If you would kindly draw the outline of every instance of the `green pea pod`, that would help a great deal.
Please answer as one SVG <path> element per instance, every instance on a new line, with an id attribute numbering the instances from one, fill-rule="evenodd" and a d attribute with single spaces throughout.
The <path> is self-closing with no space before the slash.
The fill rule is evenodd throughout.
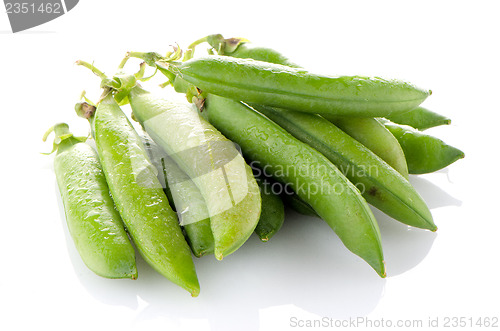
<path id="1" fill-rule="evenodd" d="M 240 102 L 208 94 L 205 104 L 205 112 L 211 123 L 215 126 L 228 138 L 239 144 L 244 154 L 263 168 L 278 180 L 290 184 L 293 190 L 317 212 L 338 235 L 346 247 L 369 263 L 382 278 L 386 275 L 379 230 L 372 212 L 358 190 L 349 181 L 328 159 L 308 145 L 299 141 L 283 129 L 251 108 Z"/>
<path id="2" fill-rule="evenodd" d="M 408 178 L 408 167 L 406 161 L 405 155 L 398 141 L 387 128 L 374 118 L 353 118 L 330 116 L 322 116 L 328 120 L 365 146 L 400 173 L 403 177 Z"/>
<path id="3" fill-rule="evenodd" d="M 354 138 L 361 142 L 384 160 L 406 178 L 408 178 L 408 171 L 404 154 L 398 142 L 390 132 L 386 128 L 373 118 L 346 118 L 322 114 L 326 118 L 331 121 Z M 256 46 L 241 39 L 237 38 L 224 39 L 221 35 L 211 35 L 201 39 L 196 44 L 203 40 L 209 42 L 212 47 L 217 50 L 219 55 L 226 55 L 238 58 L 246 58 L 294 67 L 298 68 L 299 66 L 292 62 L 286 57 L 279 52 L 269 48 Z M 176 79 L 175 83 L 180 85 L 182 80 Z"/>
<path id="4" fill-rule="evenodd" d="M 200 257 L 214 252 L 214 238 L 211 229 L 209 215 L 205 201 L 199 190 L 194 183 L 177 165 L 169 156 L 163 159 L 167 172 L 167 176 L 177 211 L 182 225 L 187 235 L 188 242 L 195 256 Z"/>
<path id="5" fill-rule="evenodd" d="M 299 66 L 282 54 L 273 49 L 267 47 L 257 46 L 241 38 L 233 38 L 225 39 L 220 35 L 212 35 L 204 38 L 217 52 L 217 54 L 222 55 L 231 56 L 237 58 L 245 58 L 277 64 L 285 65 L 290 67 L 299 68 Z"/>
<path id="6" fill-rule="evenodd" d="M 137 272 L 135 260 L 135 252 L 126 232 L 120 216 L 116 210 L 104 175 L 96 153 L 93 148 L 84 142 L 85 138 L 74 137 L 70 132 L 67 123 L 58 123 L 45 134 L 44 141 L 53 130 L 56 136 L 53 152 L 58 150 L 54 160 L 54 169 L 65 212 L 69 232 L 82 259 L 88 268 L 98 275 L 108 278 L 137 278 Z"/>
<path id="7" fill-rule="evenodd" d="M 100 102 L 95 113 L 89 118 L 102 167 L 112 195 L 118 210 L 139 252 L 146 262 L 161 274 L 176 284 L 190 292 L 192 296 L 197 296 L 199 292 L 199 285 L 190 249 L 184 238 L 175 213 L 170 207 L 165 194 L 157 177 L 156 171 L 148 158 L 141 140 L 129 121 L 114 99 L 110 92 Z"/>
<path id="8" fill-rule="evenodd" d="M 210 220 L 206 204 L 199 190 L 194 183 L 163 150 L 162 148 L 155 143 L 147 133 L 144 133 L 144 137 L 145 145 L 151 160 L 159 171 L 159 178 L 161 183 L 168 187 L 172 198 L 171 203 L 175 208 L 180 220 L 180 222 L 186 234 L 187 241 L 193 253 L 197 258 L 214 252 L 214 240 L 210 225 Z"/>
<path id="9" fill-rule="evenodd" d="M 266 242 L 280 230 L 284 222 L 285 215 L 283 202 L 279 196 L 274 193 L 268 180 L 259 177 L 257 180 L 261 194 L 262 206 L 259 221 L 255 229 L 255 233 L 257 234 L 261 241 Z"/>
<path id="10" fill-rule="evenodd" d="M 376 77 L 348 76 L 333 77 L 314 74 L 304 70 L 266 62 L 215 55 L 210 57 L 196 58 L 182 63 L 157 61 L 157 66 L 166 69 L 199 88 L 204 92 L 246 102 L 279 107 L 305 112 L 335 115 L 366 117 L 386 116 L 394 113 L 403 112 L 416 107 L 430 95 L 430 91 L 422 90 L 408 83 L 394 80 L 388 80 Z"/>
<path id="11" fill-rule="evenodd" d="M 284 196 L 284 200 L 287 205 L 297 212 L 303 215 L 319 217 L 317 213 L 315 212 L 313 208 L 301 199 L 295 194 L 289 195 L 291 194 L 285 194 Z"/>
<path id="12" fill-rule="evenodd" d="M 163 178 L 167 185 L 169 181 L 173 187 L 172 194 L 176 197 L 171 200 L 175 205 L 185 231 L 187 240 L 195 256 L 200 257 L 214 252 L 214 241 L 207 210 L 205 202 L 200 192 L 194 183 L 156 143 L 149 136 L 145 136 L 145 142 L 150 158 L 159 170 L 164 173 L 164 176 L 159 176 L 161 183 Z M 276 195 L 272 192 L 268 181 L 258 177 L 257 182 L 260 188 L 262 204 L 261 213 L 255 232 L 262 241 L 268 241 L 282 226 L 284 219 L 284 207 L 280 197 Z"/>
<path id="13" fill-rule="evenodd" d="M 145 128 L 158 145 L 162 147 L 177 164 L 194 182 L 200 191 L 206 203 L 210 218 L 210 223 L 215 245 L 214 250 L 217 259 L 221 259 L 237 250 L 252 234 L 258 222 L 261 208 L 261 199 L 258 186 L 250 168 L 236 149 L 234 145 L 195 111 L 185 104 L 170 102 L 155 96 L 136 85 L 131 91 L 128 97 L 135 117 Z"/>
<path id="14" fill-rule="evenodd" d="M 397 220 L 408 225 L 433 231 L 437 229 L 432 219 L 431 213 L 423 200 L 409 182 L 390 166 L 367 148 L 331 123 L 318 115 L 287 111 L 282 109 L 260 106 L 253 106 L 256 110 L 262 113 L 303 142 L 308 144 L 317 150 L 330 160 L 361 192 L 366 201 Z"/>
<path id="15" fill-rule="evenodd" d="M 414 109 L 404 113 L 386 116 L 387 119 L 395 123 L 403 125 L 407 125 L 419 130 L 426 130 L 426 129 L 442 125 L 448 125 L 452 122 L 450 119 L 440 114 L 434 112 L 426 108 L 418 107 Z"/>
<path id="16" fill-rule="evenodd" d="M 157 176 L 160 182 L 167 197 L 169 204 L 174 211 L 176 211 L 174 200 L 168 184 L 167 175 L 165 164 L 163 160 L 165 153 L 151 138 L 143 129 L 141 136 L 141 138 L 144 146 L 147 153 L 148 157 L 157 170 L 158 175 Z M 126 96 L 127 102 L 128 100 L 128 96 Z"/>
<path id="17" fill-rule="evenodd" d="M 464 154 L 461 150 L 449 145 L 437 138 L 427 134 L 420 132 L 409 126 L 396 124 L 386 119 L 379 119 L 389 130 L 396 138 L 399 142 L 405 154 L 410 174 L 422 174 L 434 172 L 444 168 L 458 160 L 464 158 Z"/>

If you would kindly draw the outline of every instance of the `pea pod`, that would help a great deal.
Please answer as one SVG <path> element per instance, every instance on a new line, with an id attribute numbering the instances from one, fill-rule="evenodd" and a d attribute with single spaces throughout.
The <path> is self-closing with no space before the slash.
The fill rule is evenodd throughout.
<path id="1" fill-rule="evenodd" d="M 309 216 L 314 216 L 318 217 L 317 213 L 305 202 L 292 191 L 289 186 L 274 180 L 263 172 L 262 169 L 257 168 L 258 178 L 258 183 L 264 182 L 266 186 L 265 190 L 273 192 L 276 196 L 277 195 L 281 197 L 282 204 L 292 208 L 292 209 L 301 214 Z M 278 224 L 281 228 L 281 224 L 278 223 L 278 220 L 274 220 L 272 224 Z M 256 168 L 255 166 L 251 167 L 255 170 Z M 263 205 L 263 210 L 265 208 Z M 262 216 L 260 222 L 262 220 Z"/>
<path id="2" fill-rule="evenodd" d="M 59 123 L 44 135 L 44 141 L 53 130 L 56 136 L 53 152 L 58 150 L 54 160 L 54 169 L 65 212 L 69 232 L 82 259 L 88 268 L 98 275 L 108 278 L 137 278 L 137 272 L 135 260 L 135 253 L 113 201 L 109 193 L 109 189 L 96 153 L 93 148 L 82 142 L 86 139 L 75 137 L 70 133 L 67 123 Z"/>
<path id="3" fill-rule="evenodd" d="M 407 125 L 419 130 L 426 130 L 426 129 L 442 125 L 448 125 L 452 122 L 450 119 L 442 115 L 432 111 L 426 108 L 418 107 L 414 109 L 404 113 L 386 116 L 387 119 L 393 122 L 398 124 Z"/>
<path id="4" fill-rule="evenodd" d="M 359 192 L 332 163 L 321 154 L 306 144 L 302 143 L 276 124 L 243 103 L 209 94 L 206 99 L 204 112 L 212 124 L 218 128 L 225 136 L 237 143 L 248 158 L 257 162 L 278 180 L 290 184 L 294 191 L 318 213 L 338 235 L 346 247 L 369 263 L 382 278 L 386 275 L 378 226 L 369 207 Z"/>
<path id="5" fill-rule="evenodd" d="M 261 193 L 262 206 L 259 221 L 255 229 L 255 233 L 257 234 L 261 241 L 266 242 L 279 231 L 283 224 L 285 215 L 283 202 L 279 196 L 273 193 L 272 188 L 268 180 L 261 178 L 257 178 L 257 182 Z"/>
<path id="6" fill-rule="evenodd" d="M 323 156 L 309 146 L 298 141 L 281 128 L 256 112 L 252 109 L 239 102 L 209 94 L 204 106 L 208 107 L 210 100 L 215 100 L 216 105 L 212 107 L 212 112 L 205 108 L 203 115 L 227 137 L 239 144 L 247 158 L 254 162 L 261 163 L 267 167 L 292 169 L 295 174 L 303 167 L 311 176 L 295 176 L 288 173 L 277 176 L 278 180 L 287 180 L 297 190 L 302 191 L 298 195 L 315 210 L 318 215 L 326 221 L 339 236 L 344 243 L 346 247 L 369 263 L 377 272 L 380 276 L 385 277 L 385 270 L 378 226 L 371 211 L 357 189 Z M 177 92 L 185 93 L 191 89 L 190 84 L 180 76 L 168 77 Z M 130 55 L 144 59 L 150 65 L 156 66 L 161 70 L 158 61 L 153 62 L 148 59 L 152 56 L 159 60 L 157 53 L 130 53 Z M 326 184 L 328 194 L 324 195 L 313 192 L 321 197 L 312 197 L 306 189 L 310 184 L 317 189 Z M 269 135 L 265 127 L 277 135 L 272 141 L 276 141 L 283 148 L 270 148 L 268 139 Z M 314 168 L 318 163 L 323 165 L 328 174 L 315 173 Z M 344 215 L 339 215 L 342 209 L 350 211 L 348 220 L 344 220 Z M 274 151 L 280 152 L 274 160 L 265 158 Z M 246 151 L 243 143 L 249 148 L 256 148 L 256 154 Z M 353 231 L 347 223 L 352 221 L 358 228 Z M 347 191 L 346 196 L 335 191 L 336 187 L 341 187 L 342 192 Z M 244 138 L 250 134 L 250 130 L 254 131 L 250 140 Z M 291 152 L 297 159 L 287 156 L 287 152 Z M 237 112 L 240 116 L 236 116 L 232 112 Z M 260 132 L 259 126 L 264 126 Z M 297 160 L 298 164 L 292 162 Z M 257 120 L 258 124 L 253 124 Z"/>
<path id="7" fill-rule="evenodd" d="M 172 158 L 179 166 L 195 183 L 205 200 L 209 212 L 211 229 L 214 237 L 214 251 L 217 259 L 221 259 L 237 250 L 250 236 L 258 223 L 261 207 L 261 199 L 258 186 L 249 167 L 231 142 L 187 105 L 180 103 L 174 103 L 155 96 L 136 85 L 130 92 L 128 97 L 134 115 L 152 137 Z"/>
<path id="8" fill-rule="evenodd" d="M 146 133 L 145 141 L 150 157 L 154 163 L 158 163 L 157 168 L 166 175 L 164 176 L 167 187 L 169 182 L 173 187 L 172 194 L 176 197 L 172 199 L 172 204 L 175 204 L 182 224 L 185 231 L 187 240 L 195 256 L 200 257 L 214 252 L 214 241 L 212 232 L 210 226 L 210 220 L 205 202 L 200 192 L 194 183 L 175 163 Z M 262 241 L 268 241 L 282 226 L 284 219 L 284 207 L 280 197 L 273 193 L 267 180 L 258 177 L 257 182 L 260 188 L 262 204 L 260 217 L 255 232 Z"/>
<path id="9" fill-rule="evenodd" d="M 260 106 L 254 106 L 254 108 L 288 131 L 295 137 L 319 151 L 341 170 L 344 174 L 361 192 L 366 201 L 390 216 L 401 222 L 415 227 L 427 229 L 434 231 L 437 229 L 432 219 L 431 213 L 423 200 L 408 181 L 389 165 L 360 143 L 345 133 L 330 122 L 318 115 L 287 111 L 282 109 Z"/>
<path id="10" fill-rule="evenodd" d="M 188 291 L 194 296 L 199 295 L 199 285 L 190 249 L 184 238 L 175 213 L 168 204 L 167 198 L 157 177 L 156 172 L 148 157 L 141 140 L 129 121 L 114 99 L 112 94 L 108 93 L 99 103 L 95 113 L 85 114 L 79 113 L 90 120 L 92 131 L 105 176 L 117 208 L 140 254 L 148 264 L 165 277 Z"/>
<path id="11" fill-rule="evenodd" d="M 408 178 L 408 167 L 406 161 L 405 155 L 398 141 L 387 128 L 374 118 L 352 118 L 332 116 L 323 116 L 328 120 L 365 146 L 400 173 L 404 178 Z"/>
<path id="12" fill-rule="evenodd" d="M 266 62 L 215 55 L 206 57 L 192 59 L 182 63 L 157 61 L 156 65 L 171 72 L 205 92 L 245 102 L 285 108 L 298 111 L 323 114 L 365 117 L 385 116 L 395 113 L 403 112 L 416 107 L 430 95 L 430 91 L 423 90 L 408 83 L 394 80 L 388 80 L 377 77 L 348 76 L 332 77 L 315 74 L 304 70 Z M 142 57 L 134 52 L 133 56 Z"/>
<path id="13" fill-rule="evenodd" d="M 169 188 L 172 199 L 171 203 L 175 208 L 180 220 L 180 222 L 186 234 L 187 241 L 193 253 L 197 258 L 214 252 L 214 240 L 210 225 L 210 220 L 206 204 L 199 190 L 194 183 L 162 149 L 146 133 L 144 138 L 149 155 L 153 163 L 156 163 L 156 168 L 164 174 L 159 176 L 160 182 Z"/>
<path id="14" fill-rule="evenodd" d="M 386 128 L 373 118 L 340 117 L 323 114 L 323 116 L 369 148 L 400 173 L 403 177 L 408 178 L 408 171 L 404 154 L 398 142 L 390 132 Z M 294 67 L 300 67 L 279 52 L 269 48 L 256 46 L 240 38 L 233 38 L 225 39 L 220 35 L 211 35 L 197 41 L 190 46 L 190 50 L 200 43 L 205 41 L 208 42 L 219 55 L 225 55 L 240 58 L 246 58 Z M 178 85 L 183 82 L 177 78 L 174 82 Z"/>
<path id="15" fill-rule="evenodd" d="M 395 124 L 386 119 L 379 119 L 398 140 L 405 154 L 410 174 L 421 174 L 430 173 L 444 168 L 458 160 L 464 158 L 464 154 L 461 150 L 449 145 L 437 138 L 414 129 L 408 126 Z"/>
<path id="16" fill-rule="evenodd" d="M 172 159 L 167 157 L 164 161 L 166 165 L 168 179 L 179 217 L 182 225 L 187 235 L 188 242 L 195 256 L 200 257 L 207 254 L 214 253 L 214 238 L 211 230 L 210 219 L 205 201 L 199 190 L 194 183 L 175 163 Z"/>
<path id="17" fill-rule="evenodd" d="M 290 195 L 286 194 L 288 195 L 284 195 L 284 199 L 287 205 L 291 207 L 292 209 L 301 214 L 308 216 L 312 216 L 319 217 L 318 215 L 311 206 L 310 206 L 296 195 L 297 194 Z"/>
<path id="18" fill-rule="evenodd" d="M 148 157 L 157 170 L 157 176 L 160 182 L 167 197 L 169 204 L 174 211 L 176 211 L 174 200 L 169 185 L 168 187 L 167 173 L 164 161 L 163 160 L 164 155 L 164 151 L 155 143 L 147 133 L 143 130 L 141 137 L 144 146 L 147 153 Z"/>
<path id="19" fill-rule="evenodd" d="M 189 56 L 185 57 L 185 59 L 193 57 L 194 52 L 194 48 L 198 45 L 204 42 L 208 43 L 218 55 L 224 55 L 239 58 L 245 58 L 277 64 L 285 65 L 291 67 L 299 68 L 299 66 L 282 54 L 273 49 L 267 47 L 257 46 L 242 38 L 231 38 L 225 39 L 221 34 L 214 34 L 200 39 L 191 44 L 188 48 Z"/>

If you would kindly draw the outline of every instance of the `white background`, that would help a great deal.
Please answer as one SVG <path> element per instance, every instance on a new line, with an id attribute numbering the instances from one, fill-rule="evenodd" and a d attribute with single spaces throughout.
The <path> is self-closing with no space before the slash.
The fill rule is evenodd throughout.
<path id="1" fill-rule="evenodd" d="M 240 4 L 236 1 L 111 1 L 83 0 L 71 11 L 58 19 L 25 32 L 12 35 L 5 12 L 0 13 L 0 114 L 2 121 L 1 202 L 0 330 L 70 329 L 75 330 L 128 330 L 146 326 L 151 330 L 295 330 L 294 320 L 368 318 L 374 323 L 419 320 L 427 327 L 430 318 L 443 326 L 446 317 L 464 317 L 468 323 L 487 317 L 500 317 L 498 257 L 500 252 L 499 186 L 498 173 L 499 68 L 498 33 L 500 29 L 497 1 L 317 1 L 295 2 L 249 1 Z M 436 233 L 409 228 L 375 211 L 381 230 L 389 277 L 382 279 L 365 263 L 346 250 L 324 221 L 290 213 L 282 230 L 268 243 L 260 243 L 255 235 L 238 251 L 220 263 L 210 256 L 195 260 L 202 291 L 198 298 L 191 298 L 188 293 L 165 280 L 139 259 L 139 280 L 109 280 L 93 275 L 82 263 L 68 234 L 52 167 L 53 157 L 39 154 L 52 148 L 50 143 L 42 143 L 41 136 L 55 122 L 66 121 L 77 135 L 87 135 L 88 124 L 74 114 L 73 106 L 83 88 L 93 97 L 99 95 L 98 79 L 72 63 L 81 58 L 111 74 L 126 50 L 166 52 L 172 43 L 183 45 L 211 33 L 245 37 L 257 44 L 274 47 L 307 68 L 327 74 L 357 74 L 401 78 L 434 91 L 423 105 L 452 118 L 452 125 L 427 131 L 464 151 L 466 158 L 439 172 L 410 179 L 429 205 L 439 229 Z"/>

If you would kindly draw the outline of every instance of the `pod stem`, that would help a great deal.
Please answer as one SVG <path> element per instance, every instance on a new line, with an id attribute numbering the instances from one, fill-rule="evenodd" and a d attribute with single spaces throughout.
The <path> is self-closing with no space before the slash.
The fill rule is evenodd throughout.
<path id="1" fill-rule="evenodd" d="M 119 70 L 123 69 L 125 65 L 130 58 L 130 52 L 127 52 L 125 56 L 120 63 L 118 67 L 118 71 Z"/>
<path id="2" fill-rule="evenodd" d="M 57 151 L 58 153 L 63 151 L 69 147 L 75 144 L 86 141 L 88 137 L 76 137 L 70 132 L 68 124 L 64 123 L 57 123 L 46 131 L 42 138 L 44 142 L 45 142 L 50 134 L 54 132 L 55 136 L 53 144 L 53 148 L 51 152 L 47 153 L 41 153 L 45 155 L 49 155 Z"/>
<path id="3" fill-rule="evenodd" d="M 132 89 L 136 86 L 138 80 L 145 81 L 156 75 L 156 71 L 150 77 L 144 77 L 146 63 L 141 63 L 138 73 L 132 74 L 123 73 L 123 69 L 129 58 L 133 56 L 132 52 L 128 52 L 124 58 L 120 63 L 117 71 L 113 77 L 109 78 L 101 71 L 94 66 L 94 65 L 84 61 L 76 61 L 76 64 L 80 65 L 89 69 L 101 79 L 101 87 L 105 90 L 99 101 L 101 100 L 110 93 L 113 93 L 115 99 L 120 106 L 128 103 L 128 95 Z M 85 111 L 86 109 L 81 109 L 81 106 L 76 112 L 81 116 L 87 118 Z"/>
<path id="4" fill-rule="evenodd" d="M 210 35 L 199 39 L 191 43 L 188 47 L 182 60 L 183 62 L 189 60 L 193 58 L 196 47 L 200 45 L 201 44 L 206 42 L 210 44 L 210 41 L 215 40 L 221 40 L 223 39 L 222 35 L 218 34 L 216 35 Z"/>
<path id="5" fill-rule="evenodd" d="M 173 84 L 175 78 L 175 74 L 171 72 L 170 68 L 172 63 L 177 60 L 181 57 L 182 53 L 181 49 L 175 46 L 173 52 L 168 52 L 166 57 L 161 56 L 159 53 L 153 52 L 129 52 L 127 53 L 129 57 L 139 58 L 144 61 L 144 63 L 158 70 L 164 74 L 169 80 L 159 86 L 165 87 L 169 84 Z M 145 78 L 137 78 L 141 80 L 146 80 L 150 78 L 156 74 L 156 70 L 152 76 Z"/>
<path id="6" fill-rule="evenodd" d="M 82 60 L 77 60 L 75 63 L 78 65 L 82 66 L 89 69 L 90 70 L 96 75 L 103 80 L 107 79 L 107 76 L 101 71 L 94 66 L 94 65 Z"/>
<path id="7" fill-rule="evenodd" d="M 157 61 L 163 60 L 164 58 L 159 53 L 153 52 L 127 52 L 128 58 L 132 57 L 141 59 L 147 64 L 152 67 L 155 67 Z"/>
<path id="8" fill-rule="evenodd" d="M 186 61 L 194 57 L 195 48 L 201 44 L 205 42 L 209 44 L 211 48 L 208 53 L 212 54 L 214 50 L 215 53 L 221 55 L 225 55 L 229 54 L 233 52 L 243 43 L 249 42 L 249 40 L 242 38 L 230 38 L 226 39 L 220 34 L 213 34 L 199 39 L 195 41 L 189 45 L 184 57 L 182 61 Z"/>

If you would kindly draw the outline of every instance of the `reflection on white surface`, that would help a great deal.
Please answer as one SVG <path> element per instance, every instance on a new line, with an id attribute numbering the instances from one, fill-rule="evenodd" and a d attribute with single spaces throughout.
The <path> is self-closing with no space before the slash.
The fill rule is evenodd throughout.
<path id="1" fill-rule="evenodd" d="M 0 34 L 3 61 L 1 86 L 4 128 L 3 132 L 2 189 L 4 194 L 1 249 L 3 266 L 0 287 L 0 330 L 37 330 L 43 327 L 58 330 L 214 330 L 306 330 L 290 327 L 290 318 L 294 316 L 305 318 L 355 316 L 392 319 L 406 318 L 428 320 L 447 316 L 482 317 L 499 316 L 500 294 L 498 261 L 500 224 L 498 214 L 498 186 L 496 145 L 500 118 L 498 98 L 499 50 L 495 42 L 499 28 L 497 2 L 421 1 L 417 2 L 387 1 L 385 5 L 372 1 L 324 1 L 322 5 L 292 5 L 285 8 L 280 2 L 244 3 L 239 8 L 235 1 L 212 6 L 199 2 L 200 10 L 182 11 L 165 19 L 170 6 L 146 1 L 144 5 L 119 7 L 124 2 L 88 0 L 71 18 L 55 20 L 47 28 L 56 33 Z M 101 95 L 98 78 L 72 64 L 78 59 L 92 61 L 107 73 L 112 73 L 126 50 L 167 52 L 169 43 L 179 42 L 182 46 L 209 33 L 246 37 L 256 43 L 277 49 L 313 71 L 334 74 L 357 74 L 401 78 L 432 89 L 434 94 L 422 105 L 452 118 L 451 126 L 430 129 L 429 133 L 463 150 L 466 155 L 464 159 L 434 174 L 411 177 L 411 181 L 429 205 L 439 230 L 435 233 L 409 228 L 374 210 L 380 225 L 388 273 L 387 280 L 380 279 L 366 263 L 346 250 L 328 226 L 319 220 L 289 214 L 284 229 L 267 243 L 261 243 L 254 237 L 239 251 L 220 262 L 211 257 L 195 260 L 202 289 L 197 299 L 156 273 L 139 258 L 139 280 L 108 280 L 95 275 L 84 266 L 70 239 L 59 207 L 51 157 L 38 155 L 52 147 L 40 141 L 44 131 L 57 122 L 64 121 L 80 136 L 88 133 L 89 123 L 76 117 L 72 108 L 83 88 L 94 101 Z M 261 20 L 256 26 L 254 18 L 280 12 L 269 20 Z M 274 26 L 281 27 L 279 37 L 271 32 Z M 157 83 L 150 81 L 147 87 L 154 89 Z M 121 7 L 120 15 L 109 15 Z M 118 25 L 120 33 L 102 33 L 115 30 Z M 88 24 L 90 16 L 98 24 Z"/>
<path id="2" fill-rule="evenodd" d="M 256 330 L 265 325 L 270 313 L 274 314 L 273 322 L 289 328 L 291 318 L 327 317 L 337 319 L 368 315 L 374 310 L 383 295 L 386 282 L 390 282 L 392 277 L 410 270 L 423 261 L 431 249 L 436 233 L 409 227 L 394 220 L 373 208 L 374 213 L 380 225 L 388 273 L 388 279 L 382 279 L 362 260 L 348 251 L 325 222 L 317 218 L 300 215 L 292 211 L 288 211 L 284 227 L 268 243 L 261 243 L 255 235 L 239 250 L 222 261 L 216 261 L 214 257 L 208 256 L 195 260 L 201 287 L 199 298 L 191 298 L 187 292 L 171 283 L 153 270 L 138 256 L 139 277 L 136 281 L 126 280 L 108 280 L 92 274 L 81 261 L 67 231 L 60 204 L 62 224 L 65 228 L 68 250 L 78 279 L 92 297 L 105 305 L 127 307 L 132 313 L 135 326 L 146 326 L 155 321 L 162 325 L 184 330 L 234 330 L 234 325 L 240 325 L 239 330 Z M 439 201 L 439 206 L 459 205 L 460 201 L 452 197 L 426 179 L 411 179 L 426 201 Z"/>

